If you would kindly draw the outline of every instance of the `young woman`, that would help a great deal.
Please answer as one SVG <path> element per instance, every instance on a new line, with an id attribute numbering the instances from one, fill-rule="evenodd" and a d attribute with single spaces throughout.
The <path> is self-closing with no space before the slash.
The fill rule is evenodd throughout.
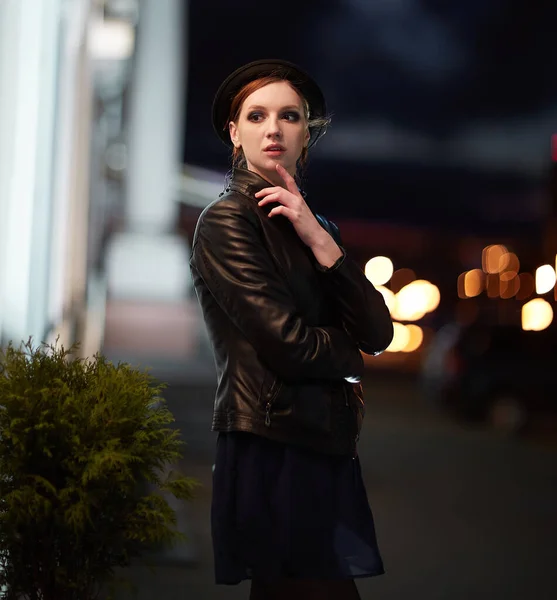
<path id="1" fill-rule="evenodd" d="M 217 584 L 235 584 L 251 578 L 251 599 L 359 599 L 354 579 L 384 573 L 356 449 L 365 407 L 359 381 L 364 369 L 361 351 L 373 355 L 385 350 L 393 336 L 392 322 L 382 297 L 342 248 L 337 226 L 311 210 L 297 184 L 298 170 L 304 165 L 308 150 L 324 132 L 328 122 L 324 98 L 318 85 L 301 68 L 280 59 L 251 62 L 232 73 L 220 86 L 213 104 L 213 125 L 219 137 L 233 148 L 233 170 L 225 191 L 200 215 L 192 246 L 191 271 L 214 351 L 218 380 L 212 429 L 219 432 L 213 482 L 212 531 Z"/>

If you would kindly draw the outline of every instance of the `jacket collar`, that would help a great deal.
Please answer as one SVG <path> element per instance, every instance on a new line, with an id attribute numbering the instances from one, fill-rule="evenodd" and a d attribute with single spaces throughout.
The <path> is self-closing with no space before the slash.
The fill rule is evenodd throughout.
<path id="1" fill-rule="evenodd" d="M 253 198 L 256 192 L 268 187 L 274 187 L 275 185 L 252 171 L 237 167 L 232 169 L 232 174 L 226 191 L 231 190 L 237 191 L 243 194 Z M 306 194 L 301 190 L 299 191 L 305 199 Z"/>
<path id="2" fill-rule="evenodd" d="M 232 190 L 244 194 L 253 198 L 256 192 L 267 187 L 275 187 L 275 184 L 268 181 L 256 173 L 237 167 L 232 170 L 232 176 L 231 176 L 225 191 Z M 304 199 L 307 200 L 306 193 L 301 188 L 297 188 Z"/>
<path id="3" fill-rule="evenodd" d="M 259 175 L 246 169 L 240 168 L 233 168 L 231 177 L 227 188 L 241 193 L 253 198 L 255 193 L 267 187 L 274 187 L 274 185 Z"/>

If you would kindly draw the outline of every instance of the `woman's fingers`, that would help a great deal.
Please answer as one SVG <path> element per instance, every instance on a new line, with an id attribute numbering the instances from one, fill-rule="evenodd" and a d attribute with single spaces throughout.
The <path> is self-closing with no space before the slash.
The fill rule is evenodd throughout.
<path id="1" fill-rule="evenodd" d="M 279 186 L 274 186 L 276 187 L 270 187 L 260 190 L 253 195 L 257 198 L 270 194 L 279 192 L 285 188 L 283 188 Z"/>
<path id="2" fill-rule="evenodd" d="M 267 188 L 256 193 L 258 194 L 260 199 L 258 203 L 259 206 L 263 206 L 270 203 L 277 202 L 289 207 L 295 207 L 300 200 L 290 192 L 281 187 L 276 188 Z M 261 196 L 266 196 L 262 198 Z"/>
<path id="3" fill-rule="evenodd" d="M 277 171 L 284 181 L 287 189 L 279 186 L 264 188 L 253 195 L 259 200 L 257 205 L 262 206 L 275 202 L 292 209 L 298 208 L 298 214 L 301 206 L 304 202 L 301 196 L 294 179 L 281 165 L 277 164 Z M 296 215 L 293 214 L 287 218 L 291 218 Z M 275 212 L 274 214 L 284 214 Z"/>
<path id="4" fill-rule="evenodd" d="M 295 211 L 283 205 L 278 205 L 280 206 L 275 207 L 269 212 L 268 217 L 274 217 L 272 216 L 282 215 L 289 219 L 292 223 L 296 219 L 296 215 Z"/>
<path id="5" fill-rule="evenodd" d="M 294 179 L 283 166 L 277 163 L 276 170 L 285 183 L 286 189 L 279 186 L 265 188 L 253 194 L 257 198 L 265 198 L 268 203 L 270 201 L 269 196 L 273 194 L 281 194 L 280 197 L 275 196 L 273 201 L 278 201 L 287 205 L 290 199 L 288 194 L 283 195 L 280 193 L 286 191 L 293 195 L 293 196 L 302 200 L 299 190 Z"/>
<path id="6" fill-rule="evenodd" d="M 283 201 L 279 192 L 275 193 L 272 193 L 260 200 L 258 203 L 259 206 L 263 206 L 270 203 L 275 202 L 283 203 Z"/>
<path id="7" fill-rule="evenodd" d="M 299 191 L 294 179 L 283 166 L 278 163 L 276 165 L 276 169 L 278 173 L 286 184 L 288 190 L 295 195 L 299 195 Z"/>

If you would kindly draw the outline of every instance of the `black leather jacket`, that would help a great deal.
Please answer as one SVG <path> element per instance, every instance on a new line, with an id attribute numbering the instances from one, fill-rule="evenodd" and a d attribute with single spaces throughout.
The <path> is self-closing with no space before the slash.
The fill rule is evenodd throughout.
<path id="1" fill-rule="evenodd" d="M 259 207 L 253 194 L 271 184 L 250 170 L 235 169 L 226 191 L 202 212 L 195 230 L 190 263 L 193 281 L 213 348 L 218 379 L 212 427 L 213 431 L 246 431 L 287 443 L 302 444 L 319 451 L 336 454 L 354 454 L 364 412 L 362 389 L 359 380 L 363 372 L 363 361 L 360 351 L 376 355 L 390 344 L 393 333 L 391 318 L 382 296 L 367 279 L 359 266 L 346 255 L 330 270 L 319 265 L 310 249 L 299 238 L 289 220 L 284 216 L 266 217 L 274 204 Z M 322 226 L 340 243 L 337 226 L 316 214 Z"/>

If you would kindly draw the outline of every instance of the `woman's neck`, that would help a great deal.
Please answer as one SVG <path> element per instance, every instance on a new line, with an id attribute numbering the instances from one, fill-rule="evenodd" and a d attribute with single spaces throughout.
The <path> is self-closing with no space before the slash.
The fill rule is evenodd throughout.
<path id="1" fill-rule="evenodd" d="M 268 172 L 263 172 L 257 169 L 250 165 L 248 165 L 247 169 L 252 172 L 258 175 L 263 179 L 267 181 L 272 186 L 286 187 L 285 183 L 280 176 L 276 171 Z"/>

